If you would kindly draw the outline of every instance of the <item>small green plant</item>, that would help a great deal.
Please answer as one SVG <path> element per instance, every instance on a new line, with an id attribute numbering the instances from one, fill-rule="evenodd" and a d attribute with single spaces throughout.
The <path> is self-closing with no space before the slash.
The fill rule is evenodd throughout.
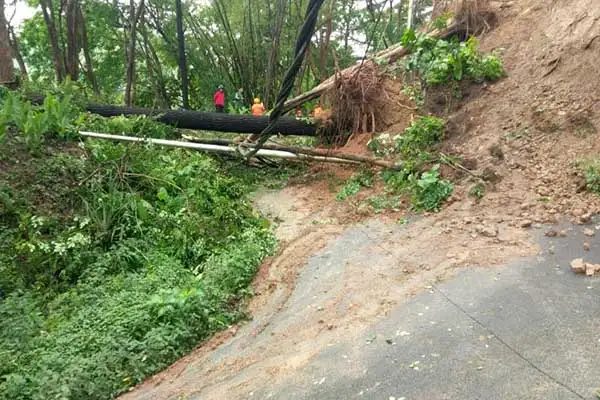
<path id="1" fill-rule="evenodd" d="M 440 179 L 439 170 L 439 165 L 435 165 L 431 170 L 423 173 L 419 179 L 416 179 L 412 200 L 413 208 L 417 210 L 433 211 L 437 211 L 441 208 L 441 203 L 447 199 L 452 194 L 453 188 L 453 184 L 446 180 Z"/>
<path id="2" fill-rule="evenodd" d="M 471 187 L 469 191 L 468 195 L 478 200 L 480 200 L 484 197 L 485 193 L 485 187 L 483 183 L 478 183 Z"/>
<path id="3" fill-rule="evenodd" d="M 578 162 L 578 169 L 582 172 L 586 182 L 586 188 L 591 192 L 598 194 L 600 194 L 600 158 L 596 158 L 594 159 L 587 160 Z"/>
<path id="4" fill-rule="evenodd" d="M 431 116 L 418 116 L 406 130 L 404 134 L 396 137 L 396 151 L 406 155 L 414 156 L 436 144 L 442 139 L 444 133 L 445 125 L 444 120 Z"/>
<path id="5" fill-rule="evenodd" d="M 367 200 L 367 204 L 370 205 L 375 213 L 379 213 L 388 210 L 399 211 L 402 204 L 401 196 L 395 195 L 387 194 L 385 195 L 380 195 L 372 197 Z"/>
<path id="6" fill-rule="evenodd" d="M 351 179 L 343 186 L 343 187 L 336 197 L 337 202 L 338 201 L 342 201 L 360 192 L 361 186 L 359 182 L 355 180 Z"/>
<path id="7" fill-rule="evenodd" d="M 375 176 L 371 170 L 364 168 L 352 176 L 345 184 L 341 190 L 336 197 L 336 201 L 342 201 L 346 199 L 359 193 L 362 187 L 372 187 L 374 183 Z"/>

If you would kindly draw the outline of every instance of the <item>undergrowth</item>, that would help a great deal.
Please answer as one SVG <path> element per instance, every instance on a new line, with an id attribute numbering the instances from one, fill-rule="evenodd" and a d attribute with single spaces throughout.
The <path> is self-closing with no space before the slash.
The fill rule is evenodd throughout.
<path id="1" fill-rule="evenodd" d="M 505 75 L 503 64 L 499 57 L 494 54 L 482 54 L 479 50 L 479 43 L 477 39 L 472 37 L 462 43 L 456 39 L 438 39 L 422 34 L 418 34 L 411 30 L 407 30 L 401 40 L 403 47 L 409 49 L 410 53 L 404 66 L 405 93 L 415 100 L 419 105 L 423 105 L 423 99 L 428 89 L 437 85 L 447 85 L 466 80 L 475 82 L 494 81 Z"/>
<path id="2" fill-rule="evenodd" d="M 184 355 L 212 333 L 245 316 L 242 305 L 258 265 L 276 246 L 267 221 L 254 214 L 247 193 L 260 182 L 246 166 L 246 181 L 227 174 L 228 166 L 200 153 L 149 146 L 95 141 L 75 142 L 77 128 L 92 129 L 107 132 L 170 138 L 175 130 L 143 118 L 119 118 L 108 120 L 79 113 L 66 96 L 47 96 L 44 105 L 34 106 L 19 98 L 4 97 L 2 109 L 4 134 L 0 146 L 0 321 L 0 399 L 104 399 L 113 397 Z M 281 170 L 272 181 L 286 174 Z"/>
<path id="3" fill-rule="evenodd" d="M 589 191 L 600 195 L 600 158 L 591 158 L 593 159 L 583 160 L 578 162 L 576 166 L 578 170 L 583 176 L 585 178 L 586 188 Z"/>
<path id="4" fill-rule="evenodd" d="M 374 183 L 375 176 L 372 171 L 366 169 L 362 169 L 355 174 L 346 182 L 341 190 L 336 197 L 336 201 L 342 201 L 359 193 L 362 187 L 372 187 Z"/>
<path id="5" fill-rule="evenodd" d="M 402 135 L 396 135 L 392 137 L 388 134 L 383 134 L 376 137 L 369 142 L 368 147 L 376 154 L 382 156 L 394 155 L 398 160 L 398 168 L 385 170 L 380 175 L 391 197 L 391 201 L 385 201 L 379 197 L 367 200 L 377 213 L 383 208 L 397 209 L 400 202 L 397 195 L 408 195 L 411 200 L 412 208 L 417 211 L 437 211 L 453 191 L 452 183 L 440 177 L 439 170 L 439 163 L 446 162 L 451 158 L 435 153 L 435 147 L 443 138 L 445 126 L 444 121 L 438 118 L 430 116 L 420 116 L 415 119 Z M 346 186 L 353 184 L 350 188 L 356 187 L 351 178 Z"/>

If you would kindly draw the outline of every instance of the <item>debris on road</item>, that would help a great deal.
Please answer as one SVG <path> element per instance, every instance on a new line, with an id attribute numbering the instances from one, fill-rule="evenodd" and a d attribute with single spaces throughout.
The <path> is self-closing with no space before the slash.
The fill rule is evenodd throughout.
<path id="1" fill-rule="evenodd" d="M 595 230 L 589 228 L 585 228 L 583 232 L 585 236 L 591 237 L 595 236 Z"/>
<path id="2" fill-rule="evenodd" d="M 596 273 L 600 273 L 600 264 L 594 264 L 585 262 L 582 258 L 578 258 L 580 259 L 575 259 L 570 263 L 572 271 L 576 273 L 584 273 L 588 276 L 592 276 L 596 274 Z"/>

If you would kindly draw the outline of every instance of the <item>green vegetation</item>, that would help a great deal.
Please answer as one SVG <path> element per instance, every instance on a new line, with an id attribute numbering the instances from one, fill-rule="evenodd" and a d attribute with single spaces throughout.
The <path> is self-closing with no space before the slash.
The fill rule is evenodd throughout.
<path id="1" fill-rule="evenodd" d="M 47 96 L 43 106 L 33 106 L 16 96 L 4 97 L 0 167 L 0 320 L 0 399 L 100 399 L 113 397 L 179 358 L 213 333 L 244 317 L 243 300 L 249 293 L 249 285 L 259 264 L 276 246 L 268 222 L 255 215 L 246 194 L 260 181 L 246 165 L 246 180 L 233 177 L 236 165 L 216 161 L 200 153 L 89 140 L 82 143 L 73 142 L 75 127 L 157 137 L 171 137 L 175 130 L 143 118 L 117 118 L 108 120 L 83 114 L 77 116 L 77 109 L 69 105 L 68 97 Z"/>
<path id="2" fill-rule="evenodd" d="M 446 180 L 440 178 L 439 169 L 439 165 L 436 165 L 428 171 L 422 173 L 420 177 L 411 185 L 413 189 L 412 198 L 412 202 L 414 210 L 438 211 L 442 202 L 446 200 L 452 193 L 453 189 L 452 183 Z"/>
<path id="3" fill-rule="evenodd" d="M 596 194 L 600 194 L 600 158 L 588 159 L 590 160 L 581 161 L 577 163 L 577 169 L 581 172 L 585 179 L 586 185 L 587 190 Z"/>
<path id="4" fill-rule="evenodd" d="M 371 170 L 367 169 L 362 169 L 352 176 L 345 184 L 342 189 L 336 197 L 336 201 L 342 201 L 354 195 L 359 193 L 362 187 L 372 187 L 374 183 L 375 176 Z"/>
<path id="5" fill-rule="evenodd" d="M 480 200 L 484 197 L 485 193 L 485 188 L 484 184 L 480 182 L 471 187 L 468 194 L 470 197 L 474 197 L 475 199 Z"/>
<path id="6" fill-rule="evenodd" d="M 423 83 L 430 86 L 449 83 L 453 81 L 471 80 L 476 82 L 491 81 L 496 80 L 504 76 L 503 64 L 496 55 L 484 55 L 479 52 L 477 39 L 471 37 L 465 42 L 460 42 L 456 40 L 448 40 L 436 39 L 423 34 L 417 34 L 409 29 L 403 36 L 401 42 L 403 46 L 412 50 L 406 64 L 407 72 L 416 74 Z"/>
<path id="7" fill-rule="evenodd" d="M 387 170 L 382 172 L 381 177 L 385 183 L 387 189 L 392 195 L 399 194 L 410 194 L 413 209 L 418 210 L 434 211 L 439 210 L 441 203 L 449 197 L 453 189 L 453 185 L 448 181 L 440 178 L 438 163 L 453 163 L 457 161 L 453 158 L 436 154 L 434 150 L 435 145 L 440 142 L 444 134 L 445 125 L 443 120 L 432 116 L 420 116 L 407 128 L 404 134 L 392 137 L 388 134 L 381 134 L 369 142 L 368 147 L 378 155 L 394 155 L 398 157 L 400 166 L 399 170 Z M 371 204 L 376 210 L 380 209 L 385 202 L 380 199 L 372 199 Z M 393 205 L 398 201 L 389 201 Z"/>

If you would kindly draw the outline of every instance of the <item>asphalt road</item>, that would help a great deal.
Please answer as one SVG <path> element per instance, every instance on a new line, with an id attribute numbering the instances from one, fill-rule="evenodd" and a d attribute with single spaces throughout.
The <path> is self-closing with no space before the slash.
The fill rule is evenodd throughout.
<path id="1" fill-rule="evenodd" d="M 600 387 L 600 279 L 573 274 L 569 269 L 570 260 L 580 257 L 600 263 L 600 247 L 596 238 L 583 238 L 580 227 L 573 227 L 567 238 L 546 238 L 538 232 L 543 255 L 491 269 L 473 267 L 462 271 L 454 279 L 435 285 L 394 309 L 389 315 L 378 322 L 359 340 L 343 341 L 328 347 L 297 373 L 276 385 L 247 393 L 248 399 L 402 399 L 407 400 L 466 399 L 542 399 L 547 400 L 596 399 L 596 389 Z M 581 246 L 585 239 L 593 245 L 591 251 L 585 252 Z"/>

